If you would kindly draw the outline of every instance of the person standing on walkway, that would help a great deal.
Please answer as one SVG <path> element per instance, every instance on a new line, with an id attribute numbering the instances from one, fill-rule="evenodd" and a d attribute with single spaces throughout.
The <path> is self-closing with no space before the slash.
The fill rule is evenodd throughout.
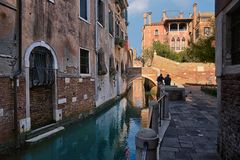
<path id="1" fill-rule="evenodd" d="M 157 78 L 158 85 L 162 85 L 163 83 L 164 78 L 163 77 L 161 73 Z"/>
<path id="2" fill-rule="evenodd" d="M 160 74 L 157 78 L 157 86 L 158 84 L 157 90 L 157 94 L 156 95 L 157 99 L 161 97 L 160 96 L 161 85 L 163 85 L 164 76 L 163 78 L 162 74 Z"/>
<path id="3" fill-rule="evenodd" d="M 167 74 L 167 75 L 164 79 L 165 86 L 166 85 L 171 85 L 171 79 L 169 74 Z"/>

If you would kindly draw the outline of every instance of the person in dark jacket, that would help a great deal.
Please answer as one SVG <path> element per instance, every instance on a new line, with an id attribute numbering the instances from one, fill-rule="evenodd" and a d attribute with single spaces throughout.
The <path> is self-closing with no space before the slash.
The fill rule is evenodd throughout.
<path id="1" fill-rule="evenodd" d="M 163 84 L 163 81 L 164 79 L 161 73 L 157 78 L 158 85 Z"/>
<path id="2" fill-rule="evenodd" d="M 171 85 L 171 79 L 168 73 L 167 75 L 164 79 L 165 86 L 166 85 Z"/>

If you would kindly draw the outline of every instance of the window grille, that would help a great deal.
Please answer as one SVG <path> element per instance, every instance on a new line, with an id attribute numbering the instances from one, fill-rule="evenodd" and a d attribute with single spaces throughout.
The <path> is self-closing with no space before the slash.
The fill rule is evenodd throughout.
<path id="1" fill-rule="evenodd" d="M 80 49 L 80 73 L 83 74 L 89 74 L 89 51 L 88 51 L 84 49 Z"/>
<path id="2" fill-rule="evenodd" d="M 55 79 L 54 75 L 53 62 L 53 58 L 49 50 L 46 49 L 42 47 L 36 47 L 32 52 L 30 58 L 30 87 L 41 86 L 47 85 L 51 85 L 53 84 Z"/>

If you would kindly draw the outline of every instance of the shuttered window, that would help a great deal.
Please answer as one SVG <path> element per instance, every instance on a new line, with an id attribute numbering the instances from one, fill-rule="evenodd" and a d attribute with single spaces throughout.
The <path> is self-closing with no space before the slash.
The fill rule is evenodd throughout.
<path id="1" fill-rule="evenodd" d="M 113 34 L 113 13 L 110 9 L 109 11 L 109 32 L 112 36 Z"/>

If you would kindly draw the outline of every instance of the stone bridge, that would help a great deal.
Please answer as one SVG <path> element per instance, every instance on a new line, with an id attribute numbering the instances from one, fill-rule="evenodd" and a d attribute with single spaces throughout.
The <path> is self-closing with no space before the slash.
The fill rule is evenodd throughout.
<path id="1" fill-rule="evenodd" d="M 127 78 L 128 84 L 132 84 L 131 83 L 133 80 L 138 78 L 141 77 L 145 78 L 149 80 L 154 84 L 157 85 L 157 84 L 156 80 L 158 75 L 159 75 L 160 71 L 159 69 L 152 67 L 130 67 L 129 69 L 128 67 L 127 74 Z"/>

